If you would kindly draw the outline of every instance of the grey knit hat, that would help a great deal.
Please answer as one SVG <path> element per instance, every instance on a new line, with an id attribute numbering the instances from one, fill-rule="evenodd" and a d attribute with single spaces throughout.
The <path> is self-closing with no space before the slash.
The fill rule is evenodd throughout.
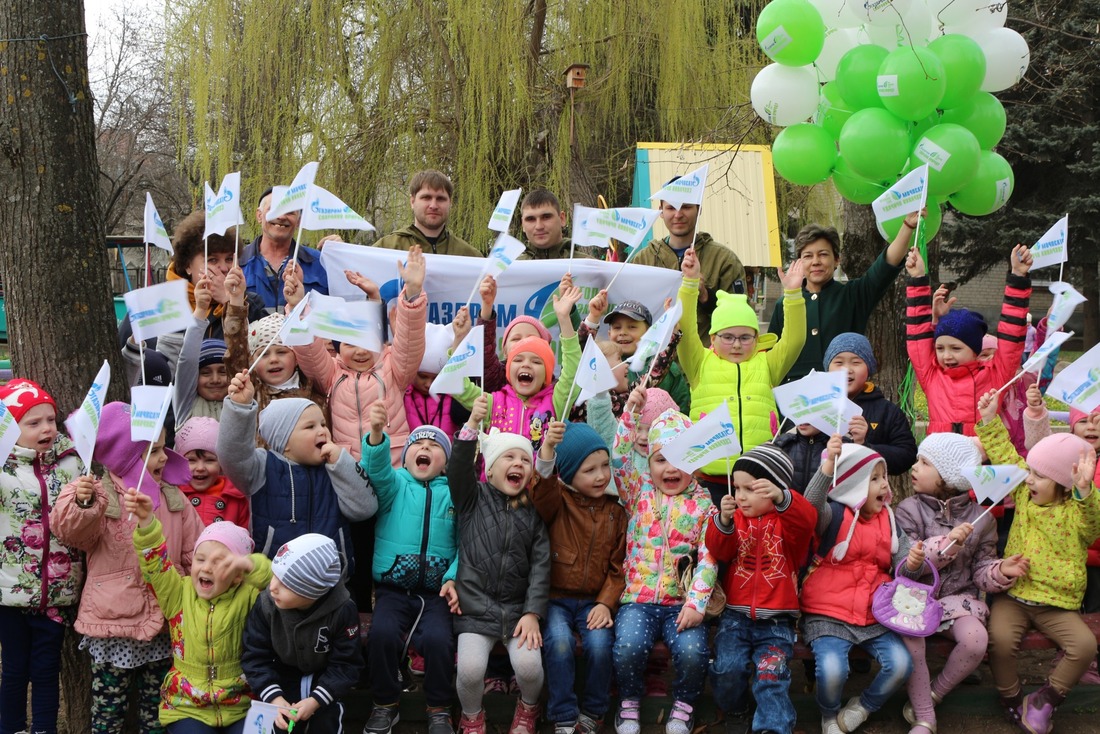
<path id="1" fill-rule="evenodd" d="M 968 491 L 972 486 L 962 473 L 962 469 L 979 467 L 982 463 L 980 455 L 971 438 L 962 435 L 950 433 L 935 433 L 927 436 L 920 444 L 917 452 L 918 456 L 922 456 L 937 470 L 947 489 L 956 492 Z"/>
<path id="2" fill-rule="evenodd" d="M 451 442 L 445 432 L 434 425 L 426 424 L 418 427 L 411 431 L 406 441 L 400 457 L 400 462 L 403 466 L 408 449 L 415 442 L 425 439 L 433 441 L 440 445 L 443 449 L 446 459 L 449 460 L 452 447 Z"/>
<path id="3" fill-rule="evenodd" d="M 308 408 L 317 404 L 305 398 L 284 398 L 278 400 L 274 400 L 259 413 L 258 429 L 259 434 L 270 448 L 280 454 L 284 453 L 290 437 L 303 412 Z"/>
<path id="4" fill-rule="evenodd" d="M 846 332 L 838 335 L 829 343 L 824 356 L 823 367 L 828 372 L 831 361 L 840 353 L 849 352 L 855 354 L 867 364 L 869 376 L 877 373 L 877 365 L 870 342 L 864 335 L 854 332 Z"/>
<path id="5" fill-rule="evenodd" d="M 326 536 L 311 532 L 285 543 L 278 551 L 272 561 L 272 573 L 285 586 L 296 594 L 309 599 L 318 599 L 332 589 L 341 580 L 341 561 L 334 541 Z"/>

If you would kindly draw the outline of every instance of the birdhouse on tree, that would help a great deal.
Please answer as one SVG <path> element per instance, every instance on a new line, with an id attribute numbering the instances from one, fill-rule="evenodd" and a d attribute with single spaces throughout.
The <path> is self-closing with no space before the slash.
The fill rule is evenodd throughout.
<path id="1" fill-rule="evenodd" d="M 573 64 L 566 69 L 564 73 L 565 78 L 566 88 L 571 90 L 583 88 L 585 85 L 586 72 L 590 65 L 584 64 Z"/>

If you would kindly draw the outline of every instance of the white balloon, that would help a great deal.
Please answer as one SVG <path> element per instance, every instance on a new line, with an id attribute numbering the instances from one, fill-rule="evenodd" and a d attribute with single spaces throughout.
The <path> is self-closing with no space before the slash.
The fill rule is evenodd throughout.
<path id="1" fill-rule="evenodd" d="M 864 0 L 862 6 L 854 3 L 854 10 L 862 23 L 873 25 L 882 25 L 889 26 L 894 24 L 905 15 L 913 4 L 915 0 Z"/>
<path id="2" fill-rule="evenodd" d="M 862 22 L 857 15 L 857 9 L 862 12 L 862 0 L 808 0 L 819 11 L 826 28 L 854 28 Z"/>
<path id="3" fill-rule="evenodd" d="M 1005 90 L 1013 86 L 1022 79 L 1030 63 L 1030 53 L 1026 40 L 1017 32 L 1008 28 L 998 28 L 973 36 L 974 39 L 982 49 L 986 58 L 986 74 L 980 90 L 993 93 Z"/>
<path id="4" fill-rule="evenodd" d="M 836 68 L 841 57 L 851 49 L 858 45 L 856 29 L 839 29 L 827 28 L 824 43 L 822 50 L 814 64 L 817 71 L 819 81 L 823 82 L 834 81 L 836 74 Z"/>
<path id="5" fill-rule="evenodd" d="M 761 70 L 752 82 L 750 93 L 750 98 L 753 108 L 762 119 L 774 125 L 785 126 L 805 121 L 815 113 L 818 105 L 819 89 L 816 74 L 812 66 L 794 67 L 773 63 Z"/>
<path id="6" fill-rule="evenodd" d="M 982 32 L 1003 27 L 1007 16 L 1007 2 L 1003 0 L 925 0 L 933 19 L 933 25 L 941 30 L 941 34 L 958 33 L 973 36 Z"/>
<path id="7" fill-rule="evenodd" d="M 927 7 L 920 3 L 914 3 L 902 17 L 887 25 L 865 25 L 866 34 L 872 42 L 891 51 L 900 46 L 925 46 L 932 31 L 932 17 Z"/>

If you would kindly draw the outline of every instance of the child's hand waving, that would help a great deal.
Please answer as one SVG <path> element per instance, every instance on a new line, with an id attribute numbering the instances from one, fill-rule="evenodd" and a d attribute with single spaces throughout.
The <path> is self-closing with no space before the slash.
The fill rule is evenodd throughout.
<path id="1" fill-rule="evenodd" d="M 381 300 L 380 288 L 374 281 L 355 271 L 345 270 L 345 276 L 349 283 L 359 289 L 371 300 Z"/>
<path id="2" fill-rule="evenodd" d="M 525 644 L 529 650 L 539 649 L 542 645 L 542 641 L 538 617 L 532 613 L 527 613 L 522 616 L 517 624 L 513 633 L 513 638 L 518 638 L 518 644 L 521 646 Z"/>
<path id="3" fill-rule="evenodd" d="M 987 423 L 997 418 L 998 402 L 998 395 L 995 390 L 991 390 L 980 397 L 978 403 L 978 409 L 983 423 Z"/>
<path id="4" fill-rule="evenodd" d="M 249 405 L 252 403 L 255 391 L 254 387 L 251 382 L 248 372 L 243 370 L 231 379 L 228 389 L 228 394 L 232 401 L 240 405 Z"/>
<path id="5" fill-rule="evenodd" d="M 1030 560 L 1021 554 L 1014 555 L 1005 557 L 1000 564 L 1000 570 L 1003 575 L 1009 578 L 1021 578 L 1027 575 L 1030 569 Z"/>
<path id="6" fill-rule="evenodd" d="M 946 315 L 957 301 L 957 297 L 949 297 L 950 291 L 946 285 L 940 285 L 933 294 L 932 309 L 933 323 L 937 322 Z"/>
<path id="7" fill-rule="evenodd" d="M 592 323 L 599 324 L 603 318 L 608 308 L 608 297 L 606 289 L 599 291 L 589 302 L 589 311 L 586 320 Z"/>
<path id="8" fill-rule="evenodd" d="M 1077 490 L 1079 495 L 1084 496 L 1088 494 L 1092 489 L 1096 468 L 1097 460 L 1095 452 L 1091 450 L 1082 450 L 1078 460 L 1073 467 L 1074 481 L 1074 485 Z"/>
<path id="9" fill-rule="evenodd" d="M 777 269 L 778 276 L 785 290 L 796 290 L 801 291 L 803 281 L 805 277 L 805 265 L 801 259 L 795 259 L 789 266 L 785 273 L 781 268 Z"/>
<path id="10" fill-rule="evenodd" d="M 693 279 L 700 279 L 700 266 L 697 254 L 693 246 L 685 252 L 681 265 L 681 269 L 683 277 Z"/>
<path id="11" fill-rule="evenodd" d="M 426 273 L 426 260 L 419 245 L 413 245 L 409 250 L 407 259 L 404 264 L 398 262 L 397 267 L 399 276 L 405 283 L 405 296 L 408 301 L 415 300 L 421 294 Z"/>
<path id="12" fill-rule="evenodd" d="M 579 302 L 583 295 L 583 293 L 579 287 L 571 286 L 561 290 L 560 294 L 554 294 L 553 301 L 555 314 L 558 316 L 559 322 L 568 321 L 570 313 L 575 305 Z"/>
<path id="13" fill-rule="evenodd" d="M 914 572 L 920 569 L 925 562 L 926 554 L 923 541 L 916 541 L 910 548 L 906 562 L 906 567 L 910 572 Z"/>
<path id="14" fill-rule="evenodd" d="M 840 456 L 843 445 L 842 437 L 838 434 L 833 434 L 828 441 L 826 448 L 826 457 L 821 461 L 820 470 L 824 476 L 833 476 L 836 461 Z"/>
<path id="15" fill-rule="evenodd" d="M 153 513 L 153 505 L 151 497 L 140 492 L 134 488 L 130 488 L 126 490 L 124 498 L 124 507 L 125 511 L 137 518 L 139 527 L 145 527 L 150 523 Z"/>

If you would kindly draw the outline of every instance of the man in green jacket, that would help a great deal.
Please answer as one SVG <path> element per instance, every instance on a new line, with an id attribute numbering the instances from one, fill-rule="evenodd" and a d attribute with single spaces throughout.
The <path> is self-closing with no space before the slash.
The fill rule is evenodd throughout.
<path id="1" fill-rule="evenodd" d="M 453 196 L 453 184 L 446 175 L 436 170 L 426 170 L 415 173 L 410 182 L 410 204 L 414 219 L 413 224 L 382 237 L 373 246 L 389 249 L 408 251 L 412 245 L 419 244 L 426 253 L 475 257 L 484 257 L 483 253 L 469 243 L 453 234 L 446 228 Z"/>
<path id="2" fill-rule="evenodd" d="M 571 241 L 563 236 L 563 229 L 567 220 L 567 214 L 562 209 L 558 198 L 551 192 L 545 189 L 534 189 L 525 196 L 520 206 L 521 227 L 524 233 L 526 249 L 516 260 L 534 260 L 569 259 L 571 252 Z M 574 258 L 592 259 L 593 255 L 588 247 L 577 247 L 573 253 Z"/>

